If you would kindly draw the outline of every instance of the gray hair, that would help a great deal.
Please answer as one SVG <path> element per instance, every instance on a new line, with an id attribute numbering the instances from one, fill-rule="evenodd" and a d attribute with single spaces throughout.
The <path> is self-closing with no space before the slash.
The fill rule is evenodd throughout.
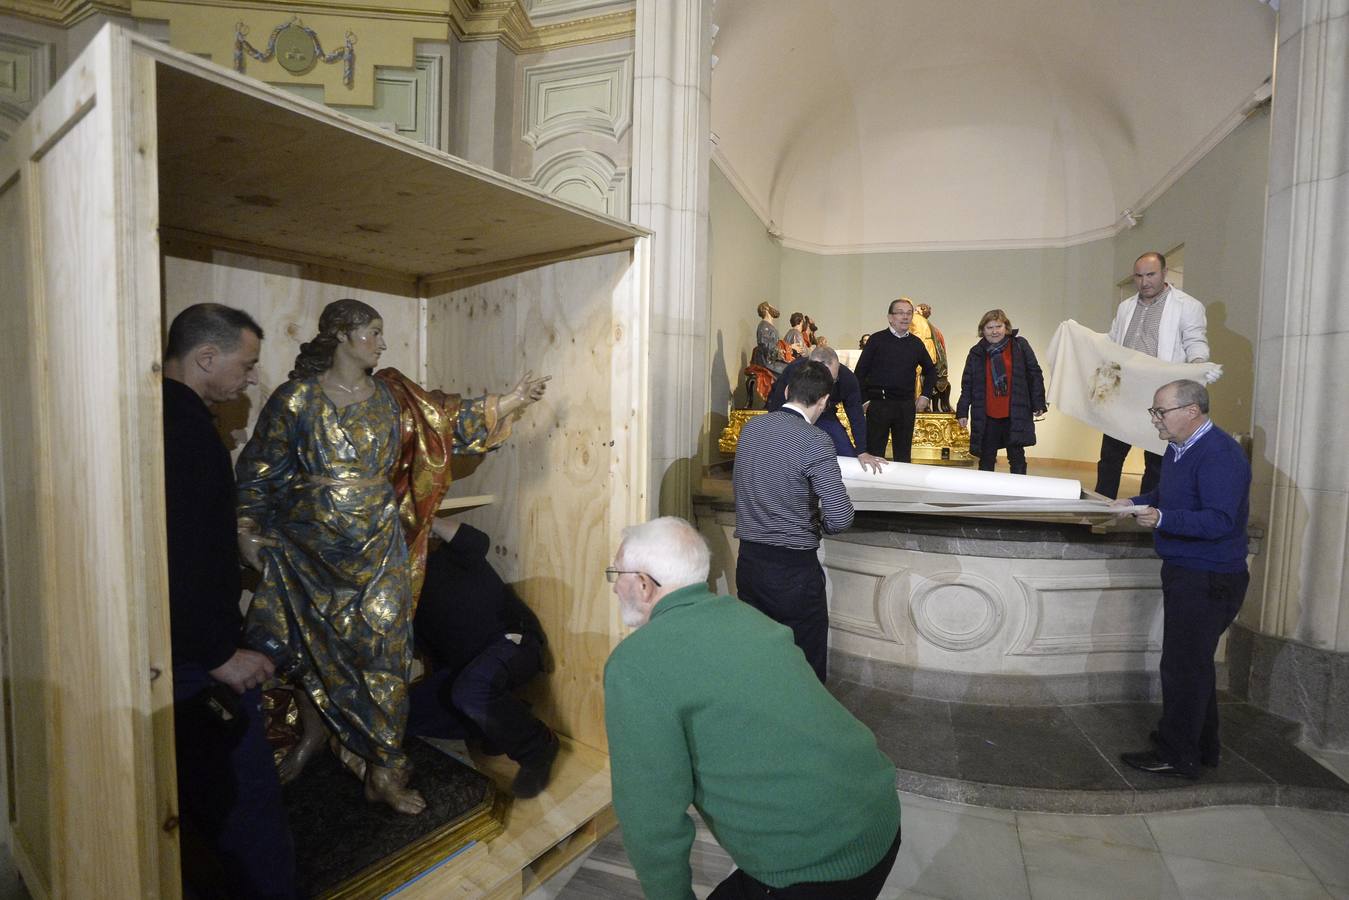
<path id="1" fill-rule="evenodd" d="M 661 587 L 668 590 L 700 583 L 706 584 L 710 568 L 710 552 L 705 540 L 687 521 L 679 517 L 667 516 L 625 528 L 622 533 L 622 564 L 624 568 L 645 573 L 658 582 Z"/>
<path id="2" fill-rule="evenodd" d="M 839 363 L 839 358 L 837 353 L 833 348 L 826 346 L 817 346 L 810 351 L 808 359 L 819 362 L 827 366 L 829 366 Z"/>
<path id="3" fill-rule="evenodd" d="M 1192 380 L 1184 379 L 1171 382 L 1163 386 L 1163 390 L 1167 388 L 1173 389 L 1177 406 L 1196 405 L 1203 414 L 1208 414 L 1210 402 L 1207 388 L 1202 384 Z"/>
<path id="4" fill-rule="evenodd" d="M 241 344 L 243 331 L 250 331 L 261 340 L 265 337 L 261 326 L 245 311 L 216 303 L 198 303 L 183 309 L 170 324 L 164 358 L 171 360 L 182 360 L 190 352 L 203 345 L 213 344 L 223 353 L 233 353 Z"/>

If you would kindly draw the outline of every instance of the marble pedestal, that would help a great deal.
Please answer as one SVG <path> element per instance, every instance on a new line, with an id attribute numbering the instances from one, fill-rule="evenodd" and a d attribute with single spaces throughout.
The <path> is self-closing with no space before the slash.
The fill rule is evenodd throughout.
<path id="1" fill-rule="evenodd" d="M 1088 527 L 860 513 L 851 531 L 825 540 L 819 553 L 827 575 L 835 672 L 862 683 L 966 702 L 1040 704 L 1153 698 L 1162 634 L 1160 564 L 1147 533 L 1092 534 Z M 736 545 L 733 503 L 695 503 L 698 525 L 712 546 L 716 588 L 734 593 Z"/>

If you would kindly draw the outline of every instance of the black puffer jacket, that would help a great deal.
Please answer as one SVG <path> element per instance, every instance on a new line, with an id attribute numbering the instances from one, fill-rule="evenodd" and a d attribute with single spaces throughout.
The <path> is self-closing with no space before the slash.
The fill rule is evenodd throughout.
<path id="1" fill-rule="evenodd" d="M 1029 343 L 1014 329 L 1011 333 L 1012 354 L 1009 445 L 1014 446 L 1033 446 L 1036 442 L 1033 413 L 1046 410 L 1045 388 L 1042 370 Z M 980 452 L 986 416 L 986 391 L 987 341 L 982 339 L 969 350 L 962 377 L 960 398 L 957 407 L 957 418 L 969 418 L 970 452 L 977 456 Z"/>

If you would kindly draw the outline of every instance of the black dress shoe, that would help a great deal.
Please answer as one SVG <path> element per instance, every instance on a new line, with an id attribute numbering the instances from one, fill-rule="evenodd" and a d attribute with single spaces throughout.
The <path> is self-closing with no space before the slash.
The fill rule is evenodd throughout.
<path id="1" fill-rule="evenodd" d="M 1220 754 L 1216 753 L 1212 755 L 1202 755 L 1200 761 L 1203 766 L 1207 768 L 1218 768 L 1220 764 Z M 1161 742 L 1158 730 L 1151 730 L 1148 736 L 1149 740 L 1154 747 L 1160 747 Z"/>
<path id="2" fill-rule="evenodd" d="M 1163 759 L 1153 751 L 1144 751 L 1121 754 L 1121 760 L 1132 768 L 1153 774 L 1195 780 L 1199 775 L 1195 772 L 1188 772 Z"/>

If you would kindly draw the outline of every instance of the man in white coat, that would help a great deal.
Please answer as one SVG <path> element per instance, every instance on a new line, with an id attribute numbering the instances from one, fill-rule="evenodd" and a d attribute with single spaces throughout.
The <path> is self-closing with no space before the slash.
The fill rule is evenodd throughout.
<path id="1" fill-rule="evenodd" d="M 1206 329 L 1206 315 L 1203 303 L 1166 282 L 1167 266 L 1165 256 L 1159 252 L 1151 251 L 1141 255 L 1135 262 L 1133 278 L 1137 293 L 1120 304 L 1108 335 L 1111 341 L 1168 362 L 1206 362 L 1209 357 Z M 1095 492 L 1113 499 L 1117 497 L 1123 464 L 1132 445 L 1103 433 Z M 1145 465 L 1140 492 L 1146 493 L 1156 487 L 1160 477 L 1162 456 L 1145 451 Z"/>

